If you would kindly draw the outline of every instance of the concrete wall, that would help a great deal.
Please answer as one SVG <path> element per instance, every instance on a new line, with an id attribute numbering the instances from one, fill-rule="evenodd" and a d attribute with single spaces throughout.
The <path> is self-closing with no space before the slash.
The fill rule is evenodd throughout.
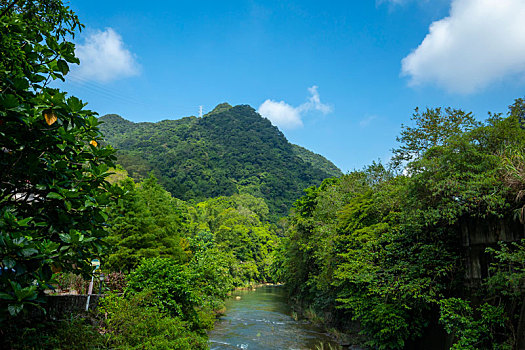
<path id="1" fill-rule="evenodd" d="M 488 276 L 488 269 L 492 261 L 490 256 L 485 252 L 486 248 L 491 247 L 497 248 L 499 241 L 508 242 L 514 242 L 525 238 L 525 226 L 516 220 L 503 220 L 494 218 L 485 220 L 477 219 L 466 219 L 461 222 L 461 227 L 462 245 L 464 250 L 466 261 L 465 260 L 466 273 L 465 277 L 468 285 L 473 286 L 479 285 L 482 279 Z"/>

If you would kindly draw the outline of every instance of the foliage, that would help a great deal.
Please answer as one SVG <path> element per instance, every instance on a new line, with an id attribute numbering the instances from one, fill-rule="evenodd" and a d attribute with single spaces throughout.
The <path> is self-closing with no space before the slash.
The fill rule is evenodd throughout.
<path id="1" fill-rule="evenodd" d="M 303 147 L 293 144 L 292 145 L 292 149 L 295 155 L 302 159 L 305 163 L 309 163 L 315 168 L 319 169 L 323 171 L 331 177 L 339 177 L 343 175 L 340 169 L 336 167 L 333 163 L 328 160 L 323 156 L 319 154 L 314 153 Z"/>
<path id="2" fill-rule="evenodd" d="M 201 300 L 204 300 L 203 304 L 211 310 L 217 310 L 221 308 L 224 300 L 229 292 L 233 289 L 235 281 L 232 271 L 235 267 L 237 263 L 233 255 L 223 251 L 212 245 L 202 249 L 196 250 L 188 266 L 193 272 L 192 283 L 196 288 L 201 296 Z"/>
<path id="3" fill-rule="evenodd" d="M 492 299 L 493 304 L 505 305 L 507 320 L 505 327 L 511 334 L 510 343 L 515 345 L 517 349 L 525 347 L 525 238 L 518 242 L 514 242 L 511 244 L 500 243 L 499 249 L 488 248 L 487 251 L 495 258 L 490 268 L 491 276 L 485 280 L 486 299 Z M 511 320 L 514 315 L 515 320 Z"/>
<path id="4" fill-rule="evenodd" d="M 518 100 L 510 109 L 509 116 L 493 115 L 483 124 L 477 123 L 470 114 L 457 110 L 430 110 L 414 116 L 418 126 L 404 129 L 400 141 L 404 143 L 396 152 L 398 162 L 405 162 L 405 174 L 394 174 L 382 165 L 375 163 L 361 171 L 355 171 L 340 178 L 326 180 L 318 187 L 308 188 L 302 198 L 297 201 L 287 221 L 287 236 L 276 249 L 284 255 L 276 259 L 273 271 L 284 281 L 291 296 L 305 306 L 331 313 L 333 320 L 351 319 L 358 322 L 371 347 L 381 349 L 401 349 L 420 338 L 428 325 L 437 323 L 439 316 L 447 331 L 455 335 L 455 348 L 501 348 L 518 344 L 525 325 L 525 316 L 522 262 L 522 244 L 514 244 L 512 250 L 504 246 L 492 253 L 495 260 L 491 276 L 476 290 L 465 289 L 465 253 L 462 249 L 462 225 L 472 221 L 488 224 L 495 221 L 511 222 L 521 216 L 523 204 L 522 190 L 525 183 L 520 170 L 525 137 L 519 128 L 516 116 L 523 104 Z"/>
<path id="5" fill-rule="evenodd" d="M 75 274 L 71 273 L 59 273 L 55 275 L 55 280 L 57 284 L 57 287 L 58 291 L 64 291 L 69 290 L 72 286 L 74 282 L 74 280 Z"/>
<path id="6" fill-rule="evenodd" d="M 202 263 L 213 264 L 218 270 L 222 275 L 223 267 L 228 270 L 228 278 L 233 278 L 236 287 L 248 283 L 270 280 L 269 267 L 272 259 L 271 254 L 279 239 L 273 231 L 273 226 L 265 222 L 269 212 L 268 207 L 263 199 L 246 194 L 214 198 L 193 206 L 188 203 L 175 199 L 159 185 L 153 176 L 136 186 L 129 178 L 121 181 L 125 194 L 120 202 L 114 204 L 110 213 L 110 234 L 107 240 L 112 249 L 106 264 L 112 271 L 131 271 L 138 265 L 142 258 L 157 257 L 171 257 L 181 262 Z"/>
<path id="7" fill-rule="evenodd" d="M 144 259 L 140 265 L 129 275 L 126 293 L 135 294 L 142 291 L 152 291 L 154 298 L 153 302 L 162 312 L 176 316 L 193 316 L 195 306 L 200 304 L 201 300 L 196 290 L 196 286 L 192 284 L 192 275 L 190 270 L 176 260 L 167 258 L 151 258 L 149 259 Z"/>
<path id="8" fill-rule="evenodd" d="M 38 306 L 44 301 L 43 291 L 52 281 L 52 268 L 88 272 L 88 261 L 102 252 L 102 238 L 107 234 L 103 225 L 107 217 L 103 209 L 110 203 L 110 187 L 105 178 L 114 158 L 112 148 L 99 146 L 101 135 L 98 128 L 99 121 L 91 111 L 83 109 L 86 105 L 76 97 L 67 97 L 65 93 L 46 86 L 50 80 L 61 79 L 68 73 L 70 63 L 79 63 L 74 54 L 74 44 L 70 41 L 80 24 L 76 15 L 58 0 L 20 1 L 0 3 L 0 126 L 0 168 L 0 249 L 2 273 L 0 277 L 0 320 L 17 315 L 28 305 Z"/>
<path id="9" fill-rule="evenodd" d="M 167 256 L 181 260 L 185 260 L 185 256 L 183 251 L 184 243 L 181 237 L 182 221 L 181 215 L 171 195 L 162 188 L 154 177 L 151 176 L 137 186 L 128 178 L 121 183 L 125 194 L 120 202 L 115 202 L 110 213 L 110 234 L 106 241 L 111 246 L 110 254 L 107 260 L 107 264 L 110 269 L 129 272 L 138 265 L 141 259 L 146 257 Z"/>
<path id="10" fill-rule="evenodd" d="M 213 114 L 217 114 L 228 110 L 232 108 L 232 107 L 230 104 L 226 103 L 222 103 L 218 105 L 211 111 L 203 116 L 205 117 L 209 116 Z"/>
<path id="11" fill-rule="evenodd" d="M 21 350 L 44 349 L 70 349 L 74 350 L 105 349 L 105 340 L 103 336 L 98 333 L 97 329 L 84 318 L 73 315 L 60 320 L 33 322 L 30 325 L 17 323 L 6 324 L 0 331 L 0 347 L 4 349 Z"/>
<path id="12" fill-rule="evenodd" d="M 107 142 L 119 149 L 118 161 L 129 172 L 130 176 L 138 180 L 145 178 L 149 171 L 153 171 L 161 183 L 174 197 L 184 200 L 202 201 L 210 198 L 245 193 L 264 198 L 271 210 L 271 219 L 276 222 L 278 217 L 286 214 L 294 200 L 300 196 L 303 188 L 319 183 L 325 178 L 330 176 L 326 169 L 331 169 L 330 174 L 338 169 L 326 159 L 314 156 L 306 151 L 297 153 L 297 149 L 286 140 L 283 134 L 266 119 L 257 114 L 255 110 L 248 106 L 220 106 L 202 118 L 190 117 L 174 120 L 166 120 L 156 123 L 132 123 L 116 115 L 108 115 L 101 118 L 104 123 L 101 127 Z M 307 153 L 309 158 L 307 161 L 302 160 Z"/>
<path id="13" fill-rule="evenodd" d="M 207 341 L 205 335 L 191 330 L 189 324 L 178 317 L 167 314 L 155 304 L 155 300 L 151 292 L 146 291 L 127 298 L 110 294 L 103 299 L 100 308 L 101 313 L 107 315 L 104 330 L 108 347 L 114 349 L 178 349 L 182 350 L 207 349 Z"/>
<path id="14" fill-rule="evenodd" d="M 504 295 L 518 297 L 525 293 L 525 238 L 519 242 L 514 242 L 510 245 L 503 243 L 500 244 L 499 249 L 488 248 L 487 250 L 494 256 L 495 260 L 491 267 L 492 276 L 486 281 L 494 291 L 501 291 Z"/>
<path id="15" fill-rule="evenodd" d="M 273 281 L 269 271 L 272 259 L 272 253 L 280 239 L 274 232 L 274 226 L 264 222 L 270 210 L 264 200 L 248 194 L 241 194 L 228 197 L 218 197 L 199 203 L 188 211 L 189 230 L 194 238 L 203 238 L 209 235 L 209 242 L 220 251 L 230 255 L 234 262 L 229 271 L 237 287 L 247 283 Z"/>
<path id="16" fill-rule="evenodd" d="M 408 162 L 419 159 L 424 152 L 433 147 L 442 145 L 452 137 L 480 126 L 471 113 L 465 113 L 464 111 L 450 108 L 443 109 L 439 108 L 431 109 L 427 108 L 422 114 L 417 107 L 411 119 L 415 126 L 410 126 L 402 125 L 401 135 L 395 139 L 400 143 L 399 148 L 393 150 L 394 156 L 392 160 L 395 167 L 403 164 L 403 162 Z"/>
<path id="17" fill-rule="evenodd" d="M 504 334 L 506 317 L 504 310 L 502 306 L 495 306 L 485 303 L 478 308 L 478 310 L 474 310 L 468 301 L 458 298 L 440 299 L 441 314 L 440 321 L 444 326 L 447 332 L 455 335 L 455 341 L 451 349 L 458 350 L 495 349 L 511 349 L 512 347 L 507 344 L 500 344 L 497 340 L 497 335 Z"/>
<path id="18" fill-rule="evenodd" d="M 182 264 L 174 259 L 164 258 L 154 258 L 144 259 L 137 269 L 129 275 L 127 287 L 125 291 L 126 295 L 132 296 L 145 291 L 150 291 L 152 295 L 151 305 L 156 307 L 162 312 L 173 317 L 177 317 L 187 322 L 190 328 L 195 331 L 212 328 L 214 321 L 214 311 L 223 307 L 223 301 L 227 294 L 232 288 L 232 281 L 229 271 L 229 258 L 221 252 L 212 248 L 197 252 L 191 261 L 187 264 Z"/>

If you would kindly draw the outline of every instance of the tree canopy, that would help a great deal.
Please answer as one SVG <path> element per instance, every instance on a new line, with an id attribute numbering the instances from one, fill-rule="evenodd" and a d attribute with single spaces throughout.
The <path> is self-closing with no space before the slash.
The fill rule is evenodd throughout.
<path id="1" fill-rule="evenodd" d="M 101 135 L 98 128 L 99 122 L 94 113 L 85 109 L 85 103 L 56 89 L 49 88 L 48 83 L 55 79 L 64 79 L 71 63 L 78 63 L 71 40 L 81 25 L 76 15 L 59 0 L 45 0 L 37 1 L 19 0 L 0 4 L 0 133 L 0 250 L 1 260 L 0 291 L 0 319 L 16 315 L 28 304 L 37 305 L 43 301 L 43 290 L 51 284 L 53 270 L 86 270 L 90 259 L 98 256 L 101 248 L 101 240 L 106 234 L 104 223 L 107 217 L 103 210 L 110 202 L 110 186 L 104 179 L 114 159 L 112 147 L 100 145 Z"/>
<path id="2" fill-rule="evenodd" d="M 336 179 L 325 180 L 319 187 L 311 187 L 296 204 L 288 219 L 287 234 L 278 250 L 283 253 L 274 263 L 292 298 L 324 315 L 331 315 L 331 321 L 342 327 L 351 327 L 344 319 L 358 321 L 366 342 L 376 349 L 401 349 L 416 342 L 430 325 L 441 323 L 447 332 L 453 335 L 455 349 L 519 349 L 524 345 L 525 313 L 523 262 L 523 207 L 525 133 L 519 128 L 518 116 L 523 110 L 523 100 L 517 100 L 509 109 L 509 116 L 490 115 L 485 123 L 477 123 L 470 114 L 455 110 L 428 110 L 422 115 L 416 115 L 417 127 L 403 129 L 398 160 L 405 160 L 405 173 L 397 174 L 378 164 Z M 472 233 L 481 227 L 485 238 L 494 237 L 485 244 L 489 251 L 480 250 L 483 242 L 468 243 Z M 479 263 L 480 271 L 472 274 L 474 259 Z M 498 246 L 497 239 L 515 240 Z"/>

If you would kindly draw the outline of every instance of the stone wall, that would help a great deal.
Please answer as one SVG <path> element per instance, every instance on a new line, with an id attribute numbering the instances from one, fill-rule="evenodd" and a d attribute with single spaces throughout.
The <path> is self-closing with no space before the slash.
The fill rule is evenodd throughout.
<path id="1" fill-rule="evenodd" d="M 39 309 L 34 309 L 34 312 L 28 316 L 34 318 L 41 317 L 45 317 L 53 319 L 59 319 L 65 316 L 67 317 L 73 313 L 76 314 L 85 312 L 87 299 L 88 295 L 50 295 L 46 297 L 47 302 L 45 308 L 48 314 L 44 315 Z M 89 310 L 94 310 L 98 305 L 99 300 L 103 295 L 96 295 L 91 295 L 90 299 Z"/>
<path id="2" fill-rule="evenodd" d="M 499 241 L 508 242 L 514 242 L 525 238 L 525 226 L 516 220 L 488 219 L 469 219 L 462 220 L 461 225 L 462 244 L 465 255 L 465 265 L 466 269 L 465 276 L 468 285 L 473 286 L 479 285 L 482 279 L 488 276 L 488 269 L 492 261 L 490 256 L 484 251 L 489 247 L 497 247 Z"/>

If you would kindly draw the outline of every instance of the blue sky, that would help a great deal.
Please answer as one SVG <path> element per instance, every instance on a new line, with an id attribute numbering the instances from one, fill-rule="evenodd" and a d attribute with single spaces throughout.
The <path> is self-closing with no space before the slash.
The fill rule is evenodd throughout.
<path id="1" fill-rule="evenodd" d="M 488 111 L 505 112 L 514 99 L 525 96 L 525 0 L 415 0 L 301 1 L 174 1 L 169 2 L 73 0 L 69 4 L 87 27 L 75 39 L 81 65 L 73 69 L 63 89 L 89 103 L 87 107 L 101 114 L 115 113 L 135 122 L 172 119 L 199 114 L 199 105 L 206 113 L 219 103 L 249 104 L 279 127 L 290 141 L 327 157 L 345 172 L 361 168 L 375 160 L 388 161 L 402 123 L 409 124 L 414 107 L 452 107 L 474 112 L 479 120 L 485 119 Z"/>

